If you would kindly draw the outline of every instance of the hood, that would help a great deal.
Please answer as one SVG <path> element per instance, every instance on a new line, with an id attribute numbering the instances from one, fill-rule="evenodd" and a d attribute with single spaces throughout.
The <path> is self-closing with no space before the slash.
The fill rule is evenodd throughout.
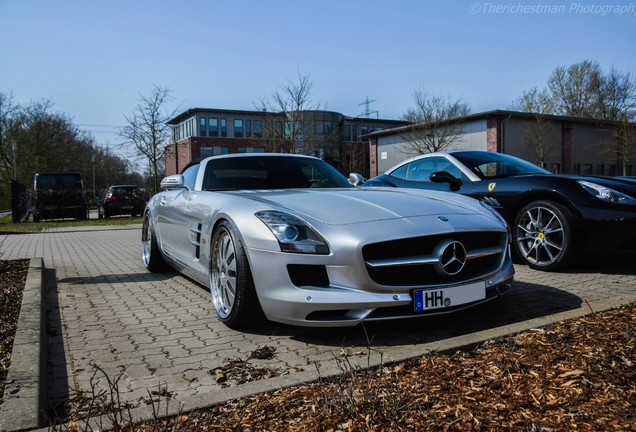
<path id="1" fill-rule="evenodd" d="M 459 195 L 444 192 L 415 190 L 411 189 L 361 188 L 357 189 L 337 189 L 250 191 L 237 192 L 243 197 L 262 203 L 265 209 L 281 208 L 300 217 L 315 219 L 325 224 L 336 225 L 354 224 L 382 220 L 428 216 L 438 216 L 462 214 L 482 214 L 486 213 L 477 200 Z"/>

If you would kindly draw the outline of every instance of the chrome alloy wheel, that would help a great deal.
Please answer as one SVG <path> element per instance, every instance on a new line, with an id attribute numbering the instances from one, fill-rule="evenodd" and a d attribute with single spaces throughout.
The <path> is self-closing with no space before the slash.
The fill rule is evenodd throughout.
<path id="1" fill-rule="evenodd" d="M 142 258 L 144 266 L 148 268 L 151 262 L 153 234 L 149 215 L 146 215 L 143 220 L 142 235 L 141 247 L 142 251 Z"/>
<path id="2" fill-rule="evenodd" d="M 515 236 L 517 247 L 522 256 L 528 263 L 540 267 L 547 267 L 557 262 L 563 254 L 567 239 L 564 229 L 564 222 L 560 219 L 559 215 L 549 208 L 543 206 L 528 207 L 524 211 L 517 219 Z"/>
<path id="3" fill-rule="evenodd" d="M 212 255 L 210 263 L 210 286 L 213 304 L 217 313 L 221 319 L 227 318 L 231 313 L 235 303 L 237 284 L 237 260 L 235 248 L 233 240 L 229 232 L 225 229 L 220 229 L 215 232 L 212 247 Z"/>

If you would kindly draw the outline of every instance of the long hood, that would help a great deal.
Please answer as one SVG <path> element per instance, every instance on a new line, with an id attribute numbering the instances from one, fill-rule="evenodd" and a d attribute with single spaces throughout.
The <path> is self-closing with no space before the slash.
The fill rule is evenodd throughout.
<path id="1" fill-rule="evenodd" d="M 302 217 L 312 218 L 326 224 L 336 225 L 351 224 L 393 219 L 437 215 L 441 216 L 459 214 L 485 214 L 484 210 L 476 200 L 459 195 L 442 192 L 405 189 L 367 188 L 358 189 L 332 189 L 238 192 L 241 196 L 263 204 L 264 208 L 281 208 Z"/>

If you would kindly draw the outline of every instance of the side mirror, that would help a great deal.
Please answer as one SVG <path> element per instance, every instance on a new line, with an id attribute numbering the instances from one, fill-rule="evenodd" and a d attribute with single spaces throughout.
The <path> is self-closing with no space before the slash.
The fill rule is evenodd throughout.
<path id="1" fill-rule="evenodd" d="M 184 177 L 180 174 L 176 174 L 165 177 L 161 181 L 159 186 L 163 189 L 178 189 L 185 188 Z"/>
<path id="2" fill-rule="evenodd" d="M 430 174 L 430 181 L 436 183 L 450 183 L 450 190 L 455 192 L 459 190 L 463 184 L 462 180 L 453 176 L 453 175 L 448 172 L 444 171 L 440 171 Z"/>
<path id="3" fill-rule="evenodd" d="M 363 176 L 357 173 L 351 173 L 349 176 L 349 181 L 352 185 L 356 187 L 364 183 L 366 180 Z"/>

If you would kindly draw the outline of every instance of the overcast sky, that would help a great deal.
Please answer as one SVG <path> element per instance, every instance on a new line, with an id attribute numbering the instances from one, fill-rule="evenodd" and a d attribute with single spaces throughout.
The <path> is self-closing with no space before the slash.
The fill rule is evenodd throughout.
<path id="1" fill-rule="evenodd" d="M 124 115 L 132 115 L 141 95 L 149 95 L 154 85 L 170 88 L 174 99 L 169 106 L 181 112 L 192 107 L 253 110 L 259 98 L 266 98 L 282 84 L 307 74 L 313 83 L 313 103 L 355 117 L 363 112 L 366 97 L 381 118 L 398 119 L 413 103 L 412 92 L 421 87 L 434 94 L 463 98 L 475 112 L 507 108 L 524 90 L 543 85 L 554 68 L 588 59 L 598 61 L 604 70 L 613 67 L 624 73 L 636 74 L 636 1 L 531 1 L 317 0 L 101 0 L 0 0 L 0 92 L 11 93 L 18 104 L 47 99 L 54 103 L 54 110 L 68 115 L 81 128 L 93 134 L 97 143 L 105 146 L 119 143 L 114 128 L 125 124 Z"/>

